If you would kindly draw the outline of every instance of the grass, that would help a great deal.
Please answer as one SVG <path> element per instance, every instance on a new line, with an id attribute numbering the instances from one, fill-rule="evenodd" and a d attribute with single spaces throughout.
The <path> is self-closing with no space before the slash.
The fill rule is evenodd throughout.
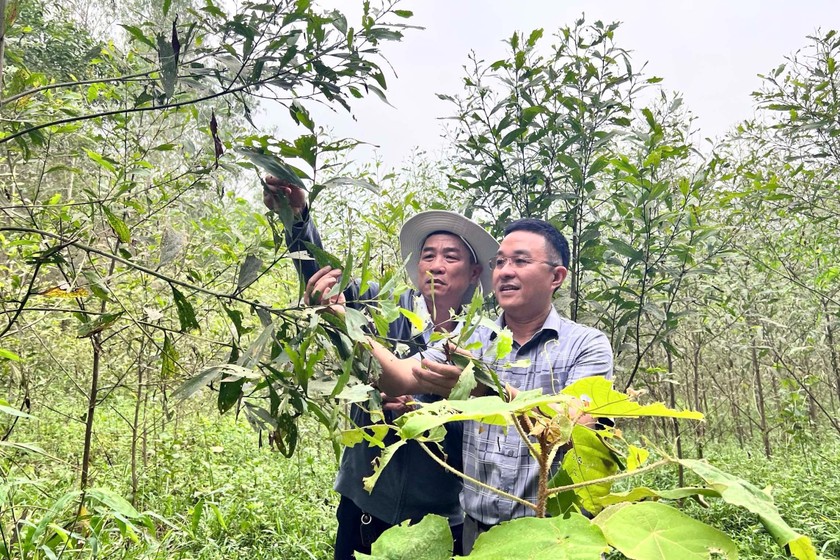
<path id="1" fill-rule="evenodd" d="M 202 412 L 187 414 L 150 439 L 146 466 L 140 470 L 136 508 L 156 514 L 154 538 L 133 537 L 115 518 L 97 540 L 98 555 L 89 541 L 81 550 L 65 544 L 62 549 L 76 557 L 240 559 L 331 559 L 337 496 L 331 489 L 337 466 L 334 450 L 318 427 L 302 421 L 300 442 L 295 456 L 289 459 L 258 444 L 258 437 L 244 421 L 231 414 L 219 417 L 209 404 Z M 840 441 L 827 436 L 821 444 L 786 450 L 770 460 L 764 459 L 758 448 L 745 450 L 733 445 L 708 446 L 706 455 L 717 467 L 747 479 L 761 487 L 769 486 L 784 517 L 794 528 L 810 536 L 825 558 L 840 557 Z M 11 515 L 37 520 L 66 492 L 77 486 L 81 444 L 81 425 L 39 413 L 42 420 L 19 425 L 14 440 L 36 442 L 57 459 L 28 454 L 0 455 L 8 476 L 0 489 L 0 520 L 7 538 L 11 535 Z M 117 410 L 105 408 L 97 418 L 97 435 L 92 470 L 95 486 L 108 488 L 125 497 L 131 496 L 127 430 Z M 730 534 L 739 546 L 742 559 L 785 558 L 782 552 L 753 515 L 712 499 L 707 509 L 689 500 L 683 506 L 693 516 Z M 63 530 L 82 539 L 96 532 L 74 522 L 75 510 L 70 506 L 56 519 L 55 536 Z M 674 470 L 651 474 L 643 483 L 665 488 L 676 485 Z M 26 558 L 47 557 L 44 551 L 31 550 Z M 11 487 L 13 479 L 39 482 Z"/>

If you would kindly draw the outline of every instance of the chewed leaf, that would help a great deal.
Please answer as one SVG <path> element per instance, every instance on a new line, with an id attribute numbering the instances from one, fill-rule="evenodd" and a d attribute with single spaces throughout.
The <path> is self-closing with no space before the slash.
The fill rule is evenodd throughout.
<path id="1" fill-rule="evenodd" d="M 448 560 L 452 557 L 453 547 L 453 540 L 448 521 L 445 517 L 429 514 L 417 523 L 413 524 L 407 521 L 388 529 L 373 543 L 370 555 L 359 552 L 354 553 L 357 560 L 394 560 L 408 558 L 415 560 Z"/>
<path id="2" fill-rule="evenodd" d="M 405 440 L 400 440 L 384 449 L 379 457 L 375 461 L 373 473 L 368 477 L 363 478 L 363 483 L 365 490 L 369 493 L 371 493 L 383 470 L 388 464 L 398 449 L 408 442 Z"/>
<path id="3" fill-rule="evenodd" d="M 628 395 L 614 390 L 612 382 L 599 376 L 582 378 L 564 389 L 561 393 L 576 397 L 585 403 L 585 412 L 593 415 L 611 417 L 638 417 L 649 416 L 683 418 L 700 420 L 704 417 L 702 413 L 688 410 L 682 411 L 671 409 L 659 402 L 643 405 L 631 399 Z"/>

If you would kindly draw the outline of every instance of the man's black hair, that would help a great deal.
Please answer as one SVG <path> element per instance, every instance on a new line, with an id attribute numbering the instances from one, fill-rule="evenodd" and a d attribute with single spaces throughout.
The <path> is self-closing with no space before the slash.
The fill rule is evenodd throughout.
<path id="1" fill-rule="evenodd" d="M 565 268 L 569 269 L 570 253 L 568 242 L 561 232 L 554 226 L 547 221 L 530 218 L 522 218 L 511 223 L 504 229 L 504 236 L 517 231 L 524 231 L 539 234 L 545 238 L 549 252 L 549 257 L 556 262 L 559 261 Z"/>

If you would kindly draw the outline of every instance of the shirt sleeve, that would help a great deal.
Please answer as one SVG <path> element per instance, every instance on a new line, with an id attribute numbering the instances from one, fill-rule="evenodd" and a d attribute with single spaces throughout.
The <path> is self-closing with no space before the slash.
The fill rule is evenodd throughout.
<path id="1" fill-rule="evenodd" d="M 602 333 L 593 329 L 590 335 L 586 337 L 577 356 L 566 380 L 566 386 L 570 385 L 580 379 L 592 376 L 602 376 L 608 379 L 613 379 L 613 352 L 608 338 Z"/>

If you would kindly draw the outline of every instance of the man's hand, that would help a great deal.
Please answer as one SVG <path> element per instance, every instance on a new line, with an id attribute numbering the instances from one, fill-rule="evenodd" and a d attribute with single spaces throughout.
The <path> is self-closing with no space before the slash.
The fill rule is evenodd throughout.
<path id="1" fill-rule="evenodd" d="M 383 411 L 384 410 L 393 412 L 395 418 L 400 416 L 405 413 L 414 409 L 414 405 L 408 404 L 414 402 L 414 397 L 410 395 L 404 395 L 397 397 L 391 397 L 384 393 L 381 393 Z"/>
<path id="2" fill-rule="evenodd" d="M 306 198 L 306 193 L 300 188 L 285 182 L 271 175 L 267 175 L 264 180 L 263 199 L 265 205 L 271 210 L 278 213 L 281 207 L 280 198 L 286 198 L 289 205 L 296 216 L 300 216 L 307 205 Z"/>
<path id="3" fill-rule="evenodd" d="M 329 266 L 325 266 L 316 272 L 307 283 L 304 296 L 305 303 L 309 305 L 330 305 L 334 304 L 345 305 L 345 299 L 344 294 L 340 291 L 336 294 L 328 298 L 325 297 L 340 280 L 342 273 L 342 269 L 333 269 Z"/>
<path id="4" fill-rule="evenodd" d="M 462 370 L 460 367 L 448 364 L 441 364 L 424 358 L 421 362 L 421 367 L 416 366 L 412 368 L 412 373 L 422 388 L 422 392 L 437 394 L 447 398 L 460 377 Z"/>

